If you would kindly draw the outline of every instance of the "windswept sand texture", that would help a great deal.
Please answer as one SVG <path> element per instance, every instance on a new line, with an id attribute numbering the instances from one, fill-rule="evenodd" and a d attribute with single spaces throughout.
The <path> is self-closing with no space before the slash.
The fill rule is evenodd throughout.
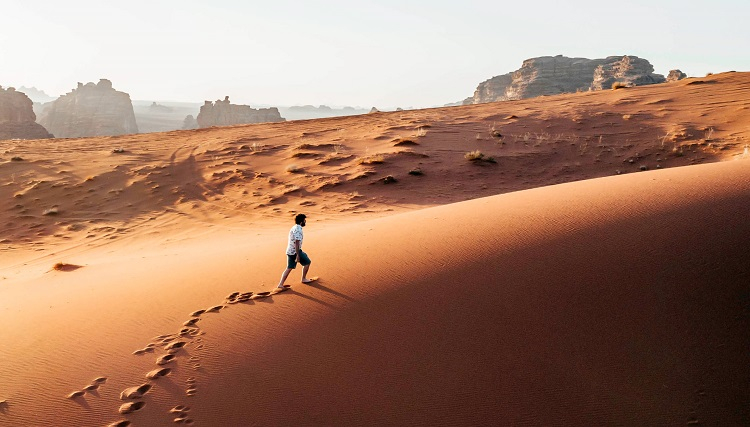
<path id="1" fill-rule="evenodd" d="M 659 85 L 510 102 L 327 119 L 102 138 L 0 142 L 0 323 L 0 425 L 152 426 L 159 425 L 748 425 L 750 419 L 750 264 L 748 260 L 750 180 L 750 73 L 728 73 Z M 313 260 L 311 274 L 322 277 L 312 285 L 299 284 L 299 270 L 293 272 L 283 293 L 273 289 L 283 268 L 286 235 L 295 212 L 309 214 L 304 247 Z M 467 160 L 464 154 L 477 149 L 495 161 Z"/>

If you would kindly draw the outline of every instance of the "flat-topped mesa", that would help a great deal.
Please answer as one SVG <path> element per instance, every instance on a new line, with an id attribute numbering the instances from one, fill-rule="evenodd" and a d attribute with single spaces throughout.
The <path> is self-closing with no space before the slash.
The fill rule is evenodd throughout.
<path id="1" fill-rule="evenodd" d="M 234 105 L 230 103 L 228 95 L 224 100 L 218 100 L 214 102 L 206 101 L 202 107 L 196 119 L 199 127 L 204 128 L 215 126 L 225 126 L 241 124 L 246 124 L 270 122 L 280 122 L 285 120 L 280 114 L 276 107 L 256 109 L 246 105 Z"/>
<path id="2" fill-rule="evenodd" d="M 97 84 L 90 82 L 86 84 L 79 83 L 76 89 L 62 96 L 45 108 L 39 121 L 43 125 L 59 138 L 66 138 L 96 136 L 111 136 L 138 133 L 138 129 L 132 104 L 129 94 L 115 90 L 112 86 L 112 82 L 106 79 L 101 79 Z"/>
<path id="3" fill-rule="evenodd" d="M 473 96 L 463 101 L 464 105 L 499 101 L 525 99 L 540 96 L 594 90 L 609 89 L 614 81 L 621 82 L 627 86 L 651 84 L 665 82 L 664 76 L 653 73 L 653 67 L 647 60 L 632 56 L 612 56 L 602 59 L 572 58 L 559 55 L 526 59 L 521 68 L 513 72 L 494 77 L 479 84 Z"/>
<path id="4" fill-rule="evenodd" d="M 33 110 L 33 103 L 27 95 L 12 88 L 4 89 L 0 85 L 0 140 L 11 139 L 42 139 L 54 137 L 44 127 L 36 122 L 36 116 Z"/>

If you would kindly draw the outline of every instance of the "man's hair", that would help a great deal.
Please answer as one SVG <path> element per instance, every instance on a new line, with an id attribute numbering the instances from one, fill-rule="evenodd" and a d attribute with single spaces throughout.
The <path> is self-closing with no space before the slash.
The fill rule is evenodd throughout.
<path id="1" fill-rule="evenodd" d="M 297 214 L 295 217 L 295 223 L 299 225 L 300 224 L 305 220 L 306 216 L 305 214 Z"/>

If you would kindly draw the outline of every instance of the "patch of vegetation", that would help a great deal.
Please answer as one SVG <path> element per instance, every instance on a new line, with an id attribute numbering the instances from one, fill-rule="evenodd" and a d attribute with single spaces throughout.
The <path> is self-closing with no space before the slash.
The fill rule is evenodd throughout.
<path id="1" fill-rule="evenodd" d="M 397 179 L 391 175 L 389 175 L 385 177 L 378 180 L 384 184 L 388 184 L 395 183 L 397 182 Z"/>
<path id="2" fill-rule="evenodd" d="M 292 165 L 287 166 L 286 171 L 289 173 L 301 173 L 303 170 L 303 168 L 298 166 L 294 164 L 290 164 Z"/>
<path id="3" fill-rule="evenodd" d="M 492 163 L 496 163 L 496 160 L 492 157 L 486 156 L 479 150 L 474 150 L 476 151 L 467 152 L 464 156 L 465 159 L 471 161 L 475 163 L 485 162 Z"/>
<path id="4" fill-rule="evenodd" d="M 611 87 L 612 90 L 627 88 L 628 86 L 626 83 L 617 81 L 619 82 L 614 82 Z"/>

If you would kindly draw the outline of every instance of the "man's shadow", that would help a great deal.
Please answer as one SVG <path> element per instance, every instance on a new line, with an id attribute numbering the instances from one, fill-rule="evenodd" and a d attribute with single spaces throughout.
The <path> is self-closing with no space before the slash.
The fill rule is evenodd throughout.
<path id="1" fill-rule="evenodd" d="M 319 289 L 325 292 L 327 292 L 351 302 L 355 301 L 354 299 L 348 296 L 323 285 L 320 279 L 313 282 L 305 284 L 296 285 L 288 290 L 289 293 L 320 304 L 325 306 L 329 308 L 335 308 L 334 306 L 326 302 L 321 300 L 297 291 L 297 289 L 308 287 Z"/>

